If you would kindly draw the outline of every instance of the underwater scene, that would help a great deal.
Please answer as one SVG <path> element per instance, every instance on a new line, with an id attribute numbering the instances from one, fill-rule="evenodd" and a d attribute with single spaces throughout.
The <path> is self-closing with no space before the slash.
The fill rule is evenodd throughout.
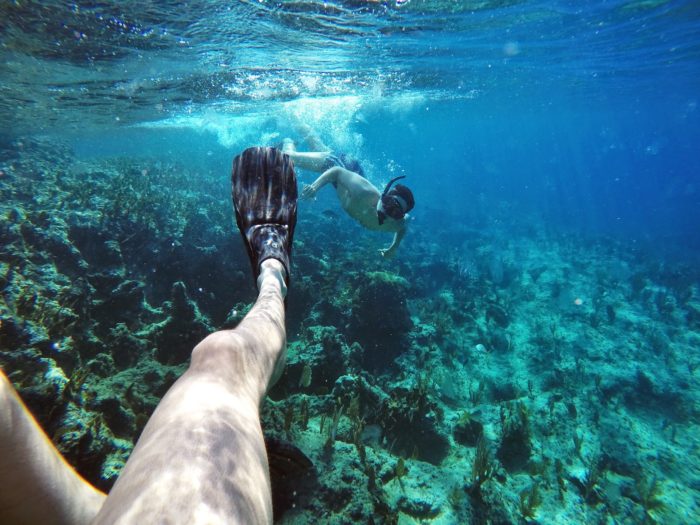
<path id="1" fill-rule="evenodd" d="M 236 327 L 255 303 L 257 288 L 231 203 L 232 160 L 252 145 L 280 148 L 294 160 L 300 196 L 286 303 L 286 367 L 259 407 L 269 463 L 275 524 L 700 524 L 700 4 L 692 0 L 474 0 L 147 2 L 0 1 L 0 366 L 51 442 L 86 481 L 108 494 L 159 401 L 188 367 L 193 348 L 209 334 Z M 364 222 L 348 212 L 340 181 L 309 191 L 322 173 L 338 166 L 364 181 L 375 195 Z M 402 230 L 388 207 L 385 229 L 371 227 L 379 194 L 395 196 Z"/>

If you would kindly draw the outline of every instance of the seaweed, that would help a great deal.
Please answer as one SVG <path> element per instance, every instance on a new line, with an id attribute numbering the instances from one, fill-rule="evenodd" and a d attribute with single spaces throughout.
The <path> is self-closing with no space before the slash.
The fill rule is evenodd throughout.
<path id="1" fill-rule="evenodd" d="M 555 473 L 559 498 L 563 503 L 564 499 L 564 493 L 567 489 L 564 474 L 564 469 L 562 461 L 558 457 L 555 461 Z"/>
<path id="2" fill-rule="evenodd" d="M 575 430 L 572 436 L 572 440 L 574 445 L 574 450 L 577 456 L 581 459 L 583 459 L 582 454 L 583 436 L 581 435 L 576 431 Z"/>
<path id="3" fill-rule="evenodd" d="M 650 478 L 642 477 L 637 478 L 635 485 L 637 490 L 638 502 L 642 506 L 644 513 L 644 517 L 643 524 L 656 523 L 656 519 L 653 513 L 664 509 L 665 505 L 661 497 L 661 487 L 655 475 Z"/>
<path id="4" fill-rule="evenodd" d="M 602 501 L 599 484 L 602 480 L 605 474 L 604 468 L 599 458 L 594 458 L 590 463 L 581 482 L 582 495 L 585 502 L 589 504 L 594 504 Z"/>
<path id="5" fill-rule="evenodd" d="M 524 402 L 521 401 L 501 406 L 500 416 L 503 430 L 500 444 L 497 453 L 497 457 L 506 469 L 510 471 L 516 471 L 522 469 L 527 463 L 532 453 L 531 432 L 529 418 L 529 412 Z"/>
<path id="6" fill-rule="evenodd" d="M 481 403 L 485 389 L 485 383 L 481 381 L 477 381 L 477 386 L 474 390 L 470 382 L 468 390 L 468 395 L 470 403 L 475 406 Z"/>
<path id="7" fill-rule="evenodd" d="M 539 489 L 538 483 L 534 480 L 529 488 L 524 490 L 519 493 L 519 509 L 522 517 L 526 519 L 533 518 L 535 517 L 536 510 L 542 502 L 542 498 Z"/>
<path id="8" fill-rule="evenodd" d="M 309 409 L 309 401 L 305 396 L 301 403 L 300 412 L 300 426 L 301 430 L 305 430 L 308 428 L 309 416 L 310 418 Z"/>
<path id="9" fill-rule="evenodd" d="M 306 363 L 303 368 L 298 384 L 299 388 L 307 388 L 310 386 L 312 378 L 312 369 L 310 365 Z"/>
<path id="10" fill-rule="evenodd" d="M 342 417 L 344 410 L 344 406 L 337 402 L 334 406 L 331 416 L 331 420 L 326 431 L 326 440 L 324 443 L 324 450 L 327 452 L 331 451 L 337 436 L 337 432 L 340 419 Z M 325 418 L 322 418 L 320 428 L 320 432 L 323 433 L 324 422 Z"/>
<path id="11" fill-rule="evenodd" d="M 405 464 L 405 461 L 403 457 L 400 457 L 397 461 L 396 465 L 394 470 L 395 478 L 399 484 L 402 492 L 405 493 L 405 489 L 403 483 L 402 478 L 407 474 L 408 470 Z"/>
<path id="12" fill-rule="evenodd" d="M 479 494 L 482 484 L 493 477 L 496 471 L 496 465 L 491 456 L 486 438 L 482 434 L 477 442 L 476 450 L 472 466 L 471 477 L 471 482 L 468 487 L 468 491 L 473 494 Z"/>

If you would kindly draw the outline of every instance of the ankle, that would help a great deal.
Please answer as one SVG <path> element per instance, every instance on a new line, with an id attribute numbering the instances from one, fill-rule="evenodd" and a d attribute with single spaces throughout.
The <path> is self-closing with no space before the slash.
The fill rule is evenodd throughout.
<path id="1" fill-rule="evenodd" d="M 284 264 L 279 260 L 272 258 L 268 258 L 261 263 L 260 268 L 260 273 L 257 279 L 257 283 L 258 291 L 261 292 L 265 286 L 278 286 L 282 297 L 285 298 L 287 293 L 287 288 L 286 281 L 287 273 Z"/>
<path id="2" fill-rule="evenodd" d="M 289 138 L 285 138 L 282 142 L 282 151 L 285 153 L 291 153 L 296 151 L 296 149 L 295 144 L 293 140 Z"/>

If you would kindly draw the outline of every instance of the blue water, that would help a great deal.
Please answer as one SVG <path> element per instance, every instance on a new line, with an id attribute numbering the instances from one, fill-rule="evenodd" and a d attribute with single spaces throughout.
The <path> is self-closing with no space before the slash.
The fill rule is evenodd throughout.
<path id="1" fill-rule="evenodd" d="M 459 221 L 465 209 L 494 209 L 506 203 L 512 216 L 582 232 L 618 235 L 665 246 L 700 247 L 698 230 L 700 114 L 697 108 L 700 83 L 700 7 L 695 1 L 496 2 L 413 2 L 305 2 L 163 3 L 145 8 L 138 3 L 66 4 L 57 1 L 34 5 L 3 4 L 3 96 L 0 113 L 6 135 L 57 135 L 70 140 L 79 154 L 163 156 L 200 166 L 213 177 L 226 174 L 232 154 L 253 143 L 274 143 L 293 133 L 292 117 L 309 122 L 327 143 L 367 160 L 369 177 L 379 186 L 395 173 L 406 174 L 417 196 L 416 218 L 435 208 Z"/>
<path id="2" fill-rule="evenodd" d="M 373 444 L 377 474 L 395 512 L 408 501 L 421 511 L 429 483 L 446 523 L 463 523 L 483 506 L 468 485 L 476 444 L 457 444 L 454 430 L 459 420 L 482 419 L 494 451 L 505 433 L 505 413 L 527 406 L 533 419 L 533 463 L 490 479 L 490 506 L 517 506 L 519 493 L 538 479 L 546 496 L 541 523 L 641 522 L 639 478 L 662 483 L 669 523 L 697 523 L 697 442 L 700 227 L 700 3 L 696 0 L 637 0 L 561 1 L 476 0 L 145 2 L 0 2 L 0 189 L 4 192 L 2 240 L 1 364 L 47 427 L 80 469 L 90 457 L 67 441 L 64 432 L 104 411 L 90 404 L 74 422 L 55 406 L 83 404 L 55 394 L 57 377 L 76 378 L 98 358 L 84 389 L 119 399 L 138 382 L 147 400 L 123 429 L 122 459 L 88 463 L 90 480 L 111 486 L 139 428 L 176 373 L 152 385 L 146 369 L 185 365 L 198 336 L 237 318 L 255 297 L 244 252 L 231 218 L 230 175 L 232 158 L 248 146 L 279 144 L 288 136 L 305 148 L 298 126 L 306 123 L 331 149 L 360 158 L 367 178 L 379 188 L 402 174 L 417 202 L 397 257 L 388 261 L 375 254 L 391 237 L 366 231 L 343 215 L 334 192 L 326 187 L 315 202 L 300 202 L 287 322 L 290 351 L 286 374 L 262 413 L 271 430 L 309 398 L 313 425 L 284 433 L 300 439 L 319 470 L 325 491 L 352 487 L 354 502 L 368 509 L 372 484 L 359 475 L 349 433 L 331 464 L 318 424 L 340 409 L 332 385 L 342 374 L 361 376 L 407 411 L 410 431 L 384 418 L 383 405 L 362 407 L 371 434 L 390 429 L 383 442 Z M 208 320 L 185 336 L 168 325 L 173 290 L 186 290 Z M 609 476 L 604 505 L 582 485 L 601 457 Z M 385 369 L 357 368 L 353 360 L 377 350 L 393 347 Z M 154 340 L 179 343 L 177 360 L 154 361 Z M 375 285 L 388 291 L 377 313 L 357 298 Z M 405 455 L 407 492 L 386 472 Z M 309 359 L 316 363 L 310 390 L 299 380 Z M 398 312 L 405 323 L 387 335 L 384 322 Z M 106 309 L 112 295 L 135 309 Z M 298 170 L 300 184 L 310 184 L 319 174 Z M 409 392 L 423 401 L 416 420 Z M 108 380 L 126 369 L 135 375 L 113 383 Z M 405 433 L 411 446 L 391 447 Z M 351 505 L 338 511 L 341 520 L 353 515 Z M 338 348 L 355 357 L 339 364 Z M 334 472 L 353 473 L 339 485 Z M 72 178 L 89 178 L 89 192 Z M 424 456 L 408 458 L 421 442 Z M 109 369 L 109 353 L 122 359 Z M 97 430 L 82 423 L 84 437 Z"/>

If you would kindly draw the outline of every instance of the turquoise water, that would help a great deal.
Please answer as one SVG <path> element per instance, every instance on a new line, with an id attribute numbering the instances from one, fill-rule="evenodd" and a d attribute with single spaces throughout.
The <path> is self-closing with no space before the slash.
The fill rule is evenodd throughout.
<path id="1" fill-rule="evenodd" d="M 211 330 L 233 325 L 254 298 L 247 262 L 231 218 L 229 178 L 232 157 L 251 145 L 279 145 L 287 136 L 306 148 L 299 124 L 307 124 L 325 145 L 360 158 L 367 177 L 378 189 L 400 174 L 417 198 L 407 234 L 394 260 L 376 255 L 392 237 L 364 230 L 345 216 L 330 188 L 300 207 L 288 320 L 290 358 L 286 373 L 263 410 L 265 431 L 297 445 L 315 464 L 318 483 L 281 519 L 285 522 L 476 523 L 700 522 L 698 449 L 700 334 L 700 110 L 700 6 L 694 1 L 412 1 L 390 2 L 3 2 L 0 6 L 1 63 L 0 140 L 3 227 L 1 364 L 53 440 L 89 480 L 108 490 L 164 389 L 184 370 L 192 345 Z M 478 421 L 498 473 L 476 484 L 472 470 L 478 443 L 468 435 L 471 419 Z M 332 455 L 319 423 L 343 407 Z M 176 282 L 182 282 L 193 310 L 174 312 Z M 529 512 L 519 497 L 535 485 L 541 499 Z M 284 423 L 305 404 L 312 415 L 309 424 Z M 102 446 L 88 456 L 78 444 L 86 434 Z M 300 185 L 310 184 L 318 174 L 299 169 Z M 66 382 L 80 385 L 81 395 L 62 395 Z M 354 431 L 360 428 L 367 451 L 363 461 Z M 124 390 L 137 383 L 136 401 L 124 401 Z M 157 350 L 165 344 L 177 346 L 172 359 Z M 301 380 L 308 362 L 313 371 L 308 384 Z M 115 314 L 108 296 L 120 297 Z M 397 475 L 399 457 L 409 470 Z"/>
<path id="2" fill-rule="evenodd" d="M 79 153 L 161 154 L 224 170 L 231 154 L 252 143 L 271 143 L 288 134 L 292 117 L 307 121 L 326 142 L 369 159 L 372 176 L 384 182 L 390 169 L 408 173 L 420 195 L 421 208 L 444 208 L 457 214 L 480 193 L 489 201 L 506 200 L 524 211 L 542 213 L 547 222 L 623 235 L 684 238 L 696 247 L 697 195 L 694 180 L 699 166 L 693 147 L 698 141 L 697 6 L 692 2 L 588 2 L 584 7 L 570 2 L 390 2 L 255 2 L 166 4 L 107 4 L 97 7 L 58 3 L 3 5 L 3 94 L 0 110 L 8 137 L 29 133 L 70 137 Z M 445 188 L 455 188 L 454 199 L 444 199 Z"/>

